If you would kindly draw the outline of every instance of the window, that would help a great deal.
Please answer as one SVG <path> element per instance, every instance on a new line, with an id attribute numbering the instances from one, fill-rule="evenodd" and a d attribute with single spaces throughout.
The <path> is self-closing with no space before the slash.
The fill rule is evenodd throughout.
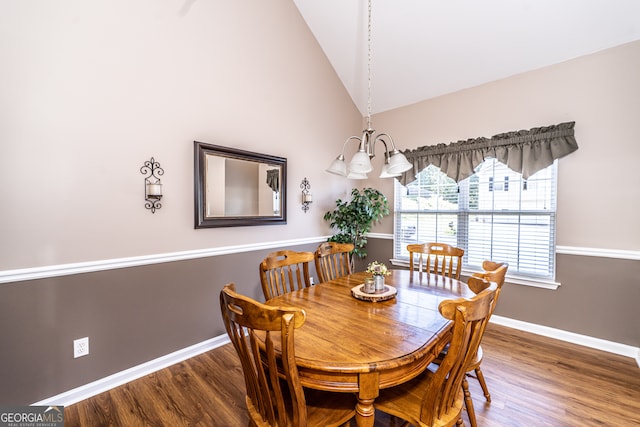
<path id="1" fill-rule="evenodd" d="M 509 191 L 509 176 L 505 176 L 503 181 L 494 182 L 494 177 L 489 175 L 488 191 Z"/>
<path id="2" fill-rule="evenodd" d="M 556 163 L 523 180 L 521 174 L 512 171 L 503 164 L 493 159 L 487 159 L 475 169 L 475 174 L 457 184 L 432 164 L 419 173 L 417 179 L 404 187 L 396 181 L 395 186 L 395 213 L 394 258 L 408 260 L 407 244 L 433 242 L 447 243 L 464 249 L 463 268 L 479 270 L 484 259 L 509 262 L 509 273 L 525 277 L 551 280 L 555 279 L 555 226 L 556 204 Z"/>

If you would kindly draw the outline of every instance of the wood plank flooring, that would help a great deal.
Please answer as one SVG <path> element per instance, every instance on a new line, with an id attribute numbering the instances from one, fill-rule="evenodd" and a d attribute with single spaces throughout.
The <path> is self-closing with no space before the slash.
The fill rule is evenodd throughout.
<path id="1" fill-rule="evenodd" d="M 490 324 L 483 339 L 484 359 L 482 367 L 492 398 L 491 404 L 486 402 L 477 381 L 471 377 L 469 381 L 479 427 L 541 427 L 640 426 L 640 369 L 632 359 Z M 229 344 L 65 408 L 65 426 L 114 426 L 118 427 L 157 426 L 200 426 L 231 427 L 248 425 L 248 416 L 245 409 L 243 377 L 235 352 Z M 382 413 L 377 413 L 375 427 L 393 426 L 401 424 Z M 465 412 L 463 420 L 468 427 L 469 423 Z"/>

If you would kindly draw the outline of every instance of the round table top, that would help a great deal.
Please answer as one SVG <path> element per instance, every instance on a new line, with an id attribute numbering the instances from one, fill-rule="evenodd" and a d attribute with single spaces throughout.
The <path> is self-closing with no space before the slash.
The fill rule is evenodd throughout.
<path id="1" fill-rule="evenodd" d="M 382 371 L 411 363 L 433 350 L 450 328 L 450 322 L 439 315 L 438 306 L 441 300 L 474 295 L 463 282 L 438 275 L 400 270 L 392 270 L 390 275 L 385 278 L 385 283 L 393 287 L 397 292 L 394 298 L 384 301 L 373 302 L 356 299 L 350 291 L 361 284 L 369 274 L 362 272 L 276 297 L 268 301 L 268 305 L 293 306 L 301 308 L 306 312 L 306 321 L 295 333 L 296 358 L 299 369 L 309 369 L 336 373 Z"/>

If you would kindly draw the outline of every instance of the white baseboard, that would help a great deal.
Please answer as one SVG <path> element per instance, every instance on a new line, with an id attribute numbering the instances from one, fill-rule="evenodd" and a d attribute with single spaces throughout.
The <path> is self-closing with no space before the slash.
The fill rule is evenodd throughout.
<path id="1" fill-rule="evenodd" d="M 32 404 L 42 406 L 68 406 L 149 374 L 221 346 L 230 342 L 227 335 L 225 334 L 194 345 L 120 372 Z M 533 333 L 616 354 L 633 358 L 640 368 L 640 348 L 573 333 L 548 327 L 494 315 L 490 322 L 515 329 Z"/>
<path id="2" fill-rule="evenodd" d="M 68 406 L 134 380 L 190 358 L 224 345 L 230 342 L 228 336 L 225 334 L 191 346 L 125 370 L 57 395 L 32 404 L 35 406 Z"/>
<path id="3" fill-rule="evenodd" d="M 526 322 L 495 315 L 492 315 L 490 322 L 516 329 L 580 345 L 628 357 L 635 359 L 636 363 L 640 368 L 640 348 L 579 334 L 549 327 Z"/>

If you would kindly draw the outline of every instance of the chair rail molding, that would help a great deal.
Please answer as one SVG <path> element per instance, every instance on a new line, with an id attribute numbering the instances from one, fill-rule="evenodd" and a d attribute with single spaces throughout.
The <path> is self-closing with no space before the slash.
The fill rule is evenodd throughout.
<path id="1" fill-rule="evenodd" d="M 633 260 L 640 260 L 640 250 L 628 250 L 605 248 L 578 247 L 576 246 L 566 246 L 558 245 L 556 248 L 556 253 L 564 255 L 572 255 L 598 257 Z M 368 233 L 366 237 L 387 240 L 393 240 L 395 235 L 388 233 Z"/>
<path id="2" fill-rule="evenodd" d="M 30 268 L 0 271 L 0 284 L 47 278 L 131 267 L 178 261 L 238 253 L 316 243 L 324 242 L 331 236 L 318 236 L 312 237 L 279 241 L 264 242 L 242 245 L 229 246 L 159 254 L 86 262 L 63 264 Z"/>
<path id="3" fill-rule="evenodd" d="M 55 265 L 0 271 L 0 284 L 54 277 L 115 269 L 184 260 L 237 253 L 322 242 L 331 237 L 327 235 L 297 239 L 256 243 L 243 245 L 238 245 L 150 255 Z M 634 260 L 640 260 L 640 251 L 566 246 L 556 246 L 557 254 L 599 257 Z M 385 240 L 393 240 L 393 234 L 385 233 L 368 233 L 366 237 Z M 558 284 L 551 284 L 548 288 L 555 289 Z"/>
<path id="4" fill-rule="evenodd" d="M 593 248 L 584 247 L 562 246 L 556 246 L 556 253 L 566 255 L 590 256 L 632 260 L 640 260 L 640 250 L 623 250 L 615 249 Z"/>

